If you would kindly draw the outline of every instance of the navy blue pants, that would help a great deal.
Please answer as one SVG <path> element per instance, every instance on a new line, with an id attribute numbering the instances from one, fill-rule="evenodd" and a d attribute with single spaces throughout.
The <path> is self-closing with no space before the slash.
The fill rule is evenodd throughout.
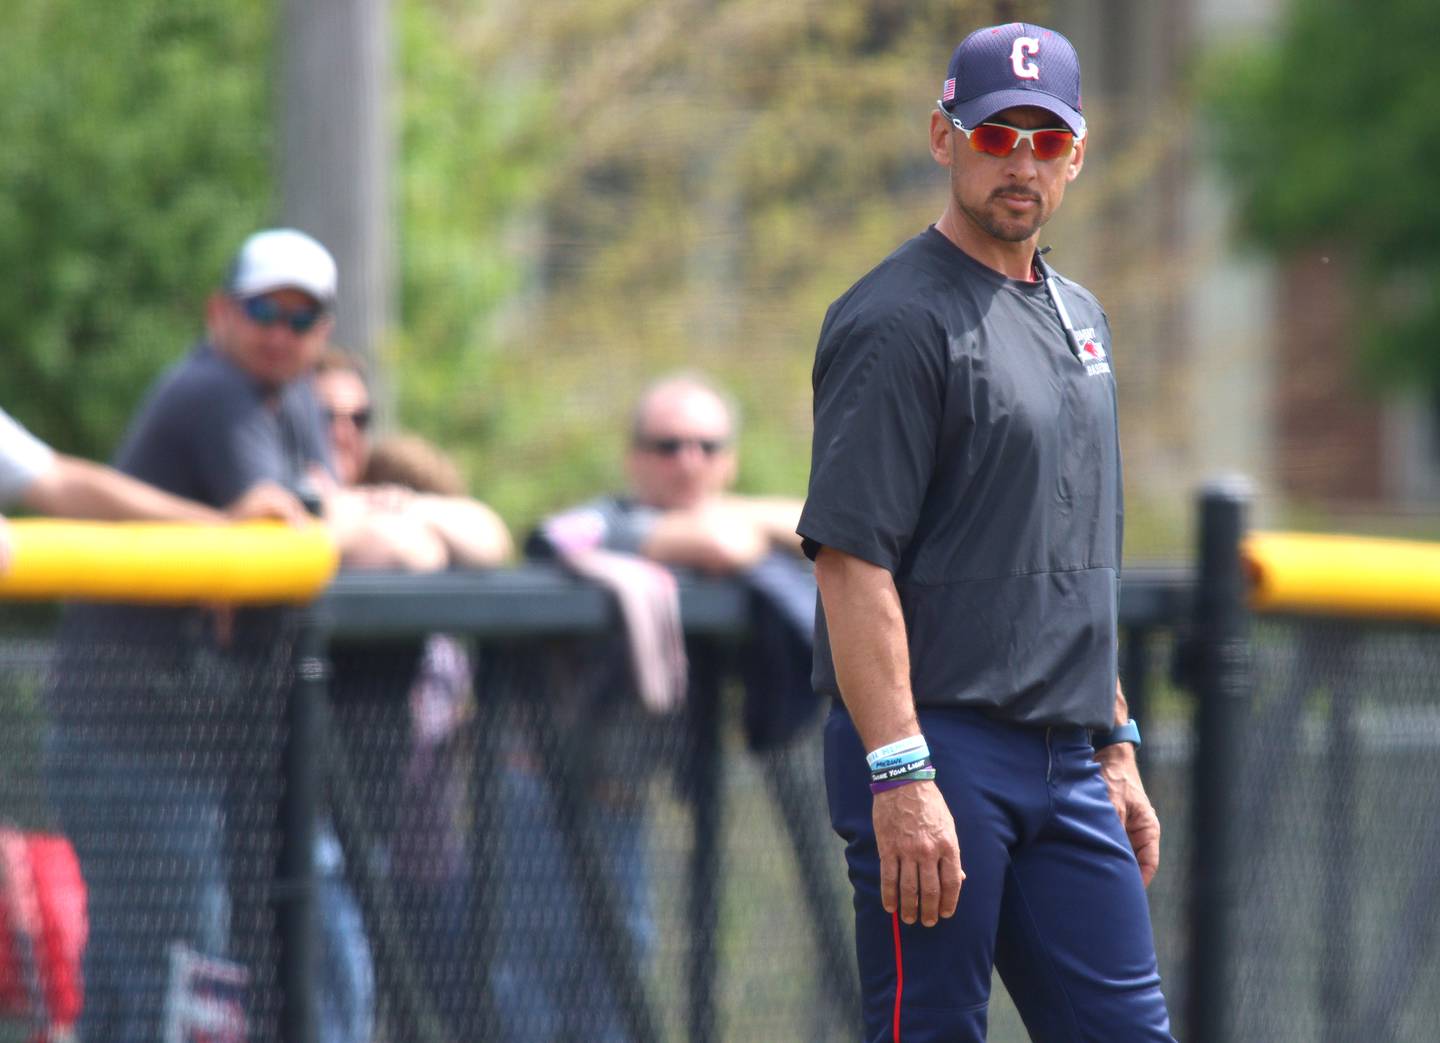
<path id="1" fill-rule="evenodd" d="M 998 970 L 1033 1039 L 1042 1042 L 1173 1043 L 1159 977 L 1148 907 L 1137 863 L 1095 762 L 1087 731 L 1079 728 L 1031 728 L 999 722 L 973 710 L 920 708 L 919 719 L 937 769 L 937 781 L 955 820 L 965 877 L 955 915 L 929 928 L 904 923 L 884 910 L 879 895 L 880 876 L 865 751 L 848 715 L 838 702 L 826 725 L 826 774 L 832 824 L 847 844 L 847 861 L 855 896 L 856 936 L 867 1043 L 955 1043 L 985 1041 L 992 969 Z"/>

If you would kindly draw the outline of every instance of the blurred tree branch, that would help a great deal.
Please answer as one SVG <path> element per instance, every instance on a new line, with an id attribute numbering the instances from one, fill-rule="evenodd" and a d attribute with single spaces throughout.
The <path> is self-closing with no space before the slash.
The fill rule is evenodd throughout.
<path id="1" fill-rule="evenodd" d="M 1295 0 L 1278 36 L 1217 58 L 1202 81 L 1222 160 L 1239 196 L 1242 228 L 1252 241 L 1280 255 L 1318 246 L 1342 251 L 1350 261 L 1361 324 L 1354 339 L 1369 364 L 1365 369 L 1380 380 L 1440 389 L 1440 210 L 1433 180 L 1440 167 L 1440 66 L 1426 57 L 1425 43 L 1440 38 L 1440 7 L 1429 0 L 1379 0 L 1363 5 L 1326 0 Z"/>

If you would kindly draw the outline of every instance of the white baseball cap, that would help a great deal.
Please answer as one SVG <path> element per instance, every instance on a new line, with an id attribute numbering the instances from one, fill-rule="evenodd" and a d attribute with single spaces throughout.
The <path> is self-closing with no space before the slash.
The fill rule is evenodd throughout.
<path id="1" fill-rule="evenodd" d="M 337 289 L 337 266 L 330 252 L 313 237 L 294 229 L 270 229 L 253 234 L 242 245 L 233 262 L 228 281 L 228 290 L 237 297 L 249 297 L 284 288 L 293 288 L 308 294 L 324 307 L 333 305 Z"/>

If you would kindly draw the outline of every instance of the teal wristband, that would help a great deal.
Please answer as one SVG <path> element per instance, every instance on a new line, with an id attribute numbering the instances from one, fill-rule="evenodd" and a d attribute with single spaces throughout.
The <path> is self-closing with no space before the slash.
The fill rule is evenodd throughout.
<path id="1" fill-rule="evenodd" d="M 1132 743 L 1137 750 L 1142 745 L 1138 725 L 1131 719 L 1126 722 L 1107 731 L 1092 731 L 1091 736 L 1092 746 L 1097 749 L 1123 742 Z"/>

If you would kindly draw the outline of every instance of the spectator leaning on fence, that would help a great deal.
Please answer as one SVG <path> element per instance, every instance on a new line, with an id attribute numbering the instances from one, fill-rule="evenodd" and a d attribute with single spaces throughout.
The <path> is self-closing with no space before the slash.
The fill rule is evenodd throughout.
<path id="1" fill-rule="evenodd" d="M 264 482 L 250 488 L 222 510 L 169 494 L 107 466 L 53 451 L 0 408 L 0 509 L 16 504 L 39 514 L 102 520 L 158 520 L 208 524 L 231 520 L 272 517 L 298 522 L 303 516 L 303 508 L 294 497 L 274 483 Z M 0 573 L 8 561 L 8 543 L 3 520 L 0 516 Z"/>
<path id="2" fill-rule="evenodd" d="M 49 762 L 52 791 L 81 860 L 91 897 L 91 941 L 86 953 L 87 993 L 81 1037 L 115 1043 L 150 1043 L 159 1038 L 167 1006 L 176 1007 L 170 968 L 177 949 L 251 965 L 255 983 L 264 982 L 269 916 L 265 891 L 274 865 L 260 844 L 274 812 L 272 796 L 290 631 L 285 613 L 268 609 L 243 609 L 225 629 L 208 626 L 201 611 L 130 606 L 76 606 L 61 627 L 51 705 L 57 728 Z M 120 471 L 216 509 L 274 483 L 314 506 L 332 485 L 321 415 L 310 385 L 310 374 L 326 344 L 337 287 L 336 264 L 322 244 L 294 229 L 257 232 L 241 246 L 223 284 L 206 302 L 204 340 L 157 381 L 134 421 L 116 458 Z M 322 1038 L 330 1043 L 364 1043 L 373 1017 L 362 961 L 349 964 L 353 981 L 321 981 Z M 352 954 L 365 950 L 363 935 L 334 936 L 344 924 L 327 916 L 320 922 L 324 950 Z"/>
<path id="3" fill-rule="evenodd" d="M 1090 292 L 1051 271 L 1038 248 L 1040 233 L 1087 154 L 1078 58 L 1064 36 L 1036 25 L 1013 23 L 977 30 L 954 51 L 929 128 L 929 152 L 949 173 L 945 208 L 935 225 L 905 243 L 833 303 L 823 322 L 814 368 L 814 442 L 809 494 L 799 526 L 822 593 L 815 653 L 816 690 L 839 697 L 827 725 L 826 757 L 832 822 L 848 845 L 867 1040 L 983 1041 L 993 967 L 997 967 L 1034 1038 L 1171 1041 L 1144 888 L 1158 866 L 1159 826 L 1135 766 L 1137 732 L 1117 683 L 1117 608 L 1122 506 L 1111 339 L 1105 315 Z"/>
<path id="4" fill-rule="evenodd" d="M 752 565 L 774 549 L 799 551 L 800 541 L 794 530 L 801 503 L 793 498 L 742 496 L 729 492 L 738 474 L 738 456 L 735 443 L 737 411 L 729 397 L 700 376 L 682 375 L 660 379 L 642 395 L 633 412 L 626 466 L 631 495 L 597 503 L 624 521 L 608 539 L 617 548 L 632 549 L 652 560 L 722 574 L 731 573 Z"/>
<path id="5" fill-rule="evenodd" d="M 727 396 L 698 375 L 679 375 L 661 379 L 644 391 L 633 410 L 625 458 L 628 492 L 597 498 L 545 520 L 527 545 L 531 554 L 560 560 L 567 568 L 606 586 L 618 599 L 626 625 L 626 640 L 607 642 L 574 667 L 554 671 L 560 685 L 546 696 L 542 711 L 570 724 L 571 742 L 584 751 L 560 773 L 545 764 L 546 757 L 571 758 L 552 749 L 547 755 L 511 737 L 503 776 L 508 908 L 562 907 L 573 912 L 521 932 L 507 932 L 497 955 L 499 1006 L 517 1021 L 510 1034 L 517 1039 L 582 1038 L 600 1041 L 629 1038 L 611 969 L 620 958 L 573 913 L 585 903 L 611 902 L 627 950 L 642 963 L 653 949 L 654 929 L 649 903 L 646 797 L 675 720 L 666 716 L 686 698 L 686 658 L 679 627 L 673 565 L 725 576 L 746 570 L 777 549 L 798 552 L 799 501 L 735 496 L 728 491 L 737 474 L 736 412 Z M 599 846 L 600 865 L 576 866 L 562 835 L 566 829 L 561 774 L 586 798 L 587 830 Z"/>
<path id="6" fill-rule="evenodd" d="M 431 571 L 448 567 L 487 568 L 502 564 L 513 555 L 513 542 L 501 518 L 486 505 L 464 494 L 458 469 L 438 448 L 413 435 L 395 435 L 387 438 L 377 458 L 372 450 L 373 405 L 362 365 L 348 354 L 332 347 L 322 355 L 313 380 L 322 408 L 339 486 L 326 496 L 326 520 L 335 535 L 346 567 Z"/>
<path id="7" fill-rule="evenodd" d="M 381 844 L 408 951 L 414 954 L 434 1008 L 461 1039 L 475 1005 L 472 990 L 454 986 L 473 970 L 473 911 L 463 799 L 461 726 L 473 716 L 472 663 L 463 642 L 447 634 L 430 634 L 421 639 L 334 645 L 331 650 L 333 722 L 351 768 L 349 784 L 332 799 L 347 801 L 354 819 Z M 508 531 L 494 511 L 466 495 L 458 466 L 437 447 L 413 434 L 372 438 L 373 405 L 362 365 L 347 353 L 331 347 L 322 357 L 313 381 L 325 418 L 339 486 L 327 499 L 326 516 L 342 550 L 342 567 L 429 572 L 453 567 L 486 568 L 503 564 L 514 551 Z"/>

